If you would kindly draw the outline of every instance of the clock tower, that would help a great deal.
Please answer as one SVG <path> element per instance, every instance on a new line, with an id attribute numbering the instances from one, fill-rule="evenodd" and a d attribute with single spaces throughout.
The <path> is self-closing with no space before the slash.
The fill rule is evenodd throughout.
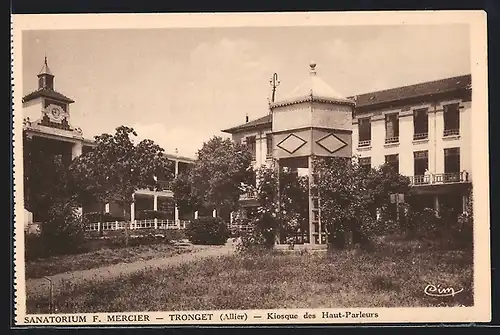
<path id="1" fill-rule="evenodd" d="M 54 85 L 54 75 L 48 65 L 47 57 L 45 57 L 43 66 L 38 75 L 38 88 L 32 92 L 23 97 L 23 101 L 24 120 L 25 126 L 34 127 L 43 127 L 43 132 L 54 132 L 60 135 L 68 137 L 81 136 L 81 130 L 72 126 L 70 122 L 70 105 L 75 101 L 55 90 Z"/>

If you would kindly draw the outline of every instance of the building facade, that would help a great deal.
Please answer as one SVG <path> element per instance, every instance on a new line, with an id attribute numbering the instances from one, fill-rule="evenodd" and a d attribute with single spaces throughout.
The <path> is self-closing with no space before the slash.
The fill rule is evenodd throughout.
<path id="1" fill-rule="evenodd" d="M 471 75 L 465 75 L 343 98 L 318 78 L 313 64 L 308 78 L 283 101 L 271 103 L 268 114 L 255 120 L 248 120 L 243 124 L 223 130 L 231 134 L 234 141 L 248 144 L 253 154 L 255 167 L 276 162 L 281 165 L 292 156 L 308 159 L 311 155 L 338 156 L 358 156 L 360 164 L 375 168 L 385 163 L 393 164 L 399 173 L 411 179 L 411 194 L 418 197 L 418 203 L 425 207 L 433 208 L 438 212 L 443 205 L 457 212 L 464 211 L 472 187 L 471 136 Z M 310 195 L 310 211 L 309 240 L 311 244 L 324 243 L 321 231 L 320 215 L 314 215 L 315 206 L 314 196 Z M 256 206 L 251 196 L 242 196 L 243 206 Z M 303 129 L 321 129 L 321 133 L 314 136 L 304 135 Z M 313 169 L 309 164 L 291 164 L 296 167 Z M 322 150 L 310 150 L 311 145 Z M 284 144 L 286 138 L 294 140 Z M 287 105 L 287 110 L 279 109 Z"/>
<path id="2" fill-rule="evenodd" d="M 71 113 L 70 106 L 76 101 L 55 90 L 55 75 L 51 72 L 46 57 L 44 64 L 38 76 L 38 88 L 22 98 L 23 109 L 23 131 L 30 144 L 23 147 L 25 160 L 25 164 L 29 164 L 25 158 L 30 154 L 27 150 L 33 151 L 48 159 L 54 159 L 58 155 L 64 163 L 69 164 L 74 158 L 91 149 L 94 145 L 94 140 L 85 138 L 82 130 L 71 123 Z M 126 211 L 127 217 L 123 217 L 124 209 L 115 203 L 104 204 L 104 211 L 108 217 L 124 220 L 130 220 L 135 221 L 145 211 L 161 211 L 166 215 L 166 219 L 177 224 L 183 224 L 194 216 L 194 213 L 178 208 L 175 204 L 169 182 L 159 180 L 160 188 L 155 190 L 137 190 L 134 195 L 134 201 Z M 180 156 L 176 154 L 167 154 L 167 158 L 172 161 L 175 171 L 169 171 L 176 175 L 189 167 L 194 162 L 192 158 Z M 95 212 L 100 214 L 103 204 L 88 204 L 79 210 L 84 215 Z M 31 213 L 25 209 L 25 226 L 38 221 L 38 213 Z M 30 185 L 36 184 L 37 180 L 32 180 Z"/>

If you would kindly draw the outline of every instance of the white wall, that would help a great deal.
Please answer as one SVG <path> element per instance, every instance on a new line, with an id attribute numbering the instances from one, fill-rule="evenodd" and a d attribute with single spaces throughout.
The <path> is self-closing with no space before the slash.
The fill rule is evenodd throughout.
<path id="1" fill-rule="evenodd" d="M 38 99 L 31 100 L 25 103 L 23 103 L 23 118 L 29 117 L 30 121 L 32 122 L 38 120 L 42 115 L 43 106 L 42 103 L 42 98 L 36 98 Z"/>

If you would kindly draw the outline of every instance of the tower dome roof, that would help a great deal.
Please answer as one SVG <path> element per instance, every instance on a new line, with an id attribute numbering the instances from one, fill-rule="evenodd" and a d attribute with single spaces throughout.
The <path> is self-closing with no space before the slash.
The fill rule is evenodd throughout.
<path id="1" fill-rule="evenodd" d="M 355 102 L 343 96 L 331 87 L 316 74 L 316 63 L 311 62 L 310 67 L 310 72 L 308 78 L 304 81 L 292 91 L 283 99 L 275 102 L 273 105 L 275 107 L 314 100 L 315 101 L 321 101 L 344 104 L 343 103 L 353 104 Z"/>

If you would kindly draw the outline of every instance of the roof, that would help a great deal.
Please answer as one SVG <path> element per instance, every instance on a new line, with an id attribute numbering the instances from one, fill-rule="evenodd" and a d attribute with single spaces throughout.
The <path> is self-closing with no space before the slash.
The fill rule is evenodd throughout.
<path id="1" fill-rule="evenodd" d="M 417 98 L 434 95 L 459 91 L 471 88 L 471 75 L 467 74 L 438 80 L 425 82 L 407 86 L 405 86 L 358 95 L 356 97 L 356 108 L 364 108 L 372 106 L 377 106 L 383 104 L 398 102 L 409 99 Z M 233 133 L 245 130 L 251 128 L 272 124 L 272 119 L 271 115 L 267 115 L 250 122 L 224 130 L 222 132 Z M 355 97 L 347 97 L 347 99 L 352 99 Z"/>
<path id="2" fill-rule="evenodd" d="M 223 132 L 230 133 L 238 132 L 246 129 L 255 128 L 261 127 L 267 125 L 271 125 L 272 121 L 272 117 L 271 114 L 269 114 L 254 120 L 253 120 L 243 124 L 237 126 L 222 130 Z"/>
<path id="3" fill-rule="evenodd" d="M 45 57 L 44 64 L 39 74 L 39 76 L 45 74 L 53 76 L 53 74 L 48 66 L 47 57 Z"/>
<path id="4" fill-rule="evenodd" d="M 272 107 L 277 107 L 311 100 L 316 101 L 316 100 L 321 101 L 342 103 L 355 104 L 352 100 L 345 97 L 332 88 L 317 75 L 316 70 L 316 65 L 314 62 L 310 64 L 310 72 L 308 78 L 283 99 L 272 104 Z"/>
<path id="5" fill-rule="evenodd" d="M 69 103 L 73 103 L 74 101 L 66 96 L 54 90 L 46 88 L 42 88 L 37 90 L 30 93 L 23 97 L 22 101 L 23 103 L 41 97 L 51 98 L 63 101 Z"/>
<path id="6" fill-rule="evenodd" d="M 469 73 L 468 75 L 464 75 L 410 85 L 358 95 L 356 97 L 356 108 L 360 108 L 404 100 L 426 96 L 447 93 L 469 88 L 471 84 L 471 76 Z"/>

